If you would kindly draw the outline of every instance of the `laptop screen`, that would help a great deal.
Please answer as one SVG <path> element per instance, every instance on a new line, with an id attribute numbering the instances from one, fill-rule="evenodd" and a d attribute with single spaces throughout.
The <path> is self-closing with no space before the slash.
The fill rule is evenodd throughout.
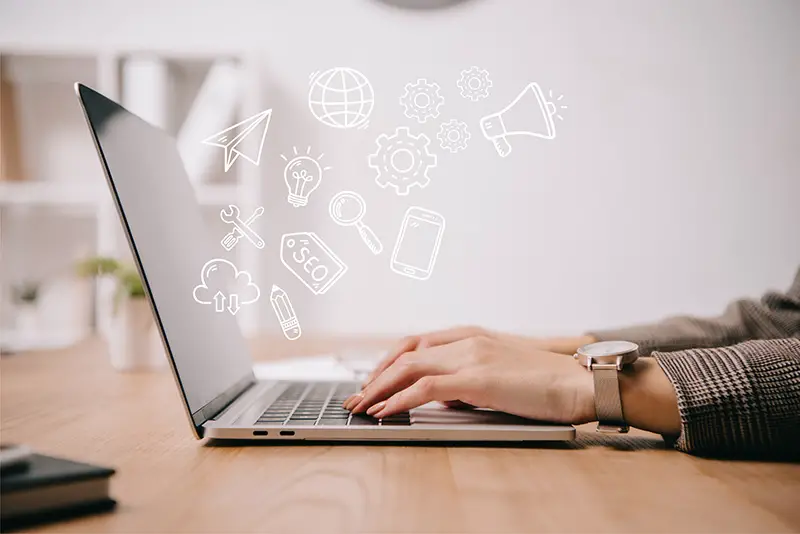
<path id="1" fill-rule="evenodd" d="M 216 313 L 214 305 L 204 305 L 193 300 L 194 288 L 201 284 L 201 274 L 206 263 L 215 258 L 225 258 L 225 250 L 210 237 L 199 205 L 173 138 L 91 89 L 78 84 L 78 91 L 106 167 L 112 193 L 116 198 L 124 228 L 132 242 L 132 252 L 138 263 L 174 364 L 185 401 L 197 427 L 253 381 L 252 362 L 244 339 L 234 316 L 229 313 Z"/>

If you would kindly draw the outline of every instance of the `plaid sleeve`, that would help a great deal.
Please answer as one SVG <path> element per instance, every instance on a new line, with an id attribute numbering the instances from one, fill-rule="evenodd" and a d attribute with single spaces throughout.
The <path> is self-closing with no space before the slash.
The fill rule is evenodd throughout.
<path id="1" fill-rule="evenodd" d="M 675 351 L 696 348 L 722 347 L 753 339 L 777 339 L 795 337 L 800 338 L 800 268 L 791 286 L 786 292 L 768 292 L 760 301 L 752 300 L 738 300 L 729 305 L 721 316 L 713 318 L 675 317 L 650 325 L 644 325 L 618 329 L 594 331 L 588 333 L 599 340 L 621 339 L 638 343 L 644 355 L 653 351 Z"/>
<path id="2" fill-rule="evenodd" d="M 800 458 L 800 339 L 786 339 L 750 341 L 723 348 L 693 349 L 674 352 L 656 352 L 652 354 L 675 388 L 681 420 L 681 433 L 675 445 L 679 450 L 696 454 L 722 456 L 752 456 L 774 458 Z"/>

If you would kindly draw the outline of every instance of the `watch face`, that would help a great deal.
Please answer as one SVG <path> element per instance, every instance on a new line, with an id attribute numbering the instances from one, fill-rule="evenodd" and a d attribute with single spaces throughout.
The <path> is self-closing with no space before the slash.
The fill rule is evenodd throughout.
<path id="1" fill-rule="evenodd" d="M 634 343 L 626 341 L 605 341 L 590 344 L 584 346 L 579 349 L 579 352 L 588 356 L 595 357 L 623 354 L 636 350 L 639 347 Z"/>

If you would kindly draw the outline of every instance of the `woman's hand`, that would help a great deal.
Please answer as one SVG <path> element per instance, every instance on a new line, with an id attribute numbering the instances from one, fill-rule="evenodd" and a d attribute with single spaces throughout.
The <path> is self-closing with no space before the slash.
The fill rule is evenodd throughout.
<path id="1" fill-rule="evenodd" d="M 344 406 L 356 413 L 365 412 L 377 418 L 383 418 L 434 401 L 459 401 L 473 406 L 494 409 L 534 419 L 576 424 L 592 421 L 596 417 L 593 398 L 593 383 L 591 374 L 563 355 L 537 349 L 533 340 L 516 336 L 496 334 L 480 329 L 466 327 L 408 339 L 381 364 L 361 393 L 345 401 Z"/>
<path id="2" fill-rule="evenodd" d="M 572 354 L 580 346 L 595 341 L 590 337 L 540 339 L 498 333 L 475 327 L 463 327 L 406 338 L 394 348 L 378 366 L 360 393 L 345 400 L 344 407 L 356 413 L 366 412 L 374 417 L 382 418 L 434 401 L 440 401 L 450 406 L 468 405 L 493 409 L 535 419 L 577 424 L 595 420 L 593 375 L 564 354 Z M 654 359 L 643 357 L 621 372 L 619 378 L 620 391 L 625 419 L 631 426 L 666 435 L 678 435 L 681 424 L 674 387 Z"/>
<path id="3" fill-rule="evenodd" d="M 462 340 L 477 337 L 483 337 L 502 340 L 519 346 L 520 350 L 528 350 L 531 354 L 541 351 L 545 351 L 571 355 L 581 346 L 596 341 L 589 336 L 565 338 L 537 338 L 496 332 L 475 326 L 458 327 L 404 338 L 394 347 L 390 350 L 384 359 L 380 362 L 369 376 L 364 385 L 367 385 L 377 376 L 387 369 L 398 358 L 405 353 L 448 344 Z"/>

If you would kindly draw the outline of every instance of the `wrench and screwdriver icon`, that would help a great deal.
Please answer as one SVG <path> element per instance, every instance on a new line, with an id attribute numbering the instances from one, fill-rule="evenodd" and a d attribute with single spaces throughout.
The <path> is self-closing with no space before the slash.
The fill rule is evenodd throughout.
<path id="1" fill-rule="evenodd" d="M 264 248 L 265 242 L 250 226 L 255 220 L 264 213 L 264 207 L 258 207 L 250 217 L 245 221 L 241 220 L 239 207 L 232 204 L 220 211 L 220 218 L 226 223 L 233 225 L 234 228 L 222 238 L 221 243 L 226 252 L 232 250 L 243 236 L 246 238 L 255 246 L 260 249 Z"/>

